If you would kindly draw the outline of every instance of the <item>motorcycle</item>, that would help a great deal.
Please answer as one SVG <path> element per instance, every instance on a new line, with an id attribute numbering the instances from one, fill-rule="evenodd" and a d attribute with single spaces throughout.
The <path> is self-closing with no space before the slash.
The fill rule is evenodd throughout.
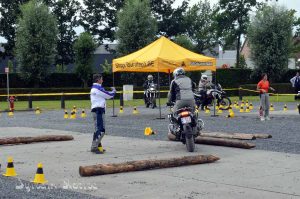
<path id="1" fill-rule="evenodd" d="M 152 107 L 154 109 L 156 107 L 156 103 L 157 93 L 156 84 L 152 83 L 151 83 L 145 93 L 145 103 L 147 108 L 150 107 Z"/>
<path id="2" fill-rule="evenodd" d="M 216 99 L 217 106 L 219 106 L 221 110 L 228 110 L 231 104 L 231 102 L 230 98 L 226 96 L 226 92 L 223 90 L 221 85 L 219 84 L 212 86 L 212 89 L 207 90 L 207 96 L 204 100 L 204 97 L 198 92 L 194 92 L 194 96 L 196 104 L 199 108 L 200 106 L 203 108 L 209 106 L 213 106 L 213 101 Z M 221 105 L 223 106 L 220 106 Z"/>
<path id="3" fill-rule="evenodd" d="M 180 109 L 173 113 L 168 114 L 168 117 L 170 122 L 168 126 L 169 132 L 176 136 L 176 140 L 181 142 L 186 145 L 187 150 L 190 152 L 194 152 L 195 148 L 195 139 L 200 133 L 204 126 L 204 122 L 200 119 L 198 117 L 198 113 L 194 113 L 190 107 L 186 107 Z M 174 104 L 166 104 L 171 107 Z"/>

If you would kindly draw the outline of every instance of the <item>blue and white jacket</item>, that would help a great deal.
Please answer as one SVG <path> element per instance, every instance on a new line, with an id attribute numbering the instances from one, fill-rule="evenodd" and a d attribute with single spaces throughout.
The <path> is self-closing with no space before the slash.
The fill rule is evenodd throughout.
<path id="1" fill-rule="evenodd" d="M 106 106 L 106 99 L 110 99 L 113 98 L 116 92 L 116 90 L 112 90 L 111 92 L 106 91 L 102 85 L 97 83 L 94 83 L 91 89 L 90 93 L 91 105 L 91 109 L 98 108 L 105 108 Z"/>

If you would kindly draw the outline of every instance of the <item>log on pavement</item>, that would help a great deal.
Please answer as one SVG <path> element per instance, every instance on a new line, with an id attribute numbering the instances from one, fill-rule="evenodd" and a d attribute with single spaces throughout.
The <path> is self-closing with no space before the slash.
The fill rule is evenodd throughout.
<path id="1" fill-rule="evenodd" d="M 216 161 L 220 158 L 212 155 L 197 155 L 195 156 L 187 156 L 183 157 L 166 159 L 154 160 L 146 160 L 132 161 L 123 163 L 107 164 L 102 164 L 87 166 L 80 166 L 79 168 L 79 172 L 82 177 L 87 176 L 102 175 L 118 173 L 127 172 L 147 170 L 154 169 L 166 168 L 183 166 L 190 165 L 209 163 L 215 162 Z"/>
<path id="2" fill-rule="evenodd" d="M 256 147 L 255 146 L 255 144 L 242 141 L 230 139 L 219 138 L 205 137 L 199 136 L 195 138 L 195 143 L 200 144 L 215 145 L 220 146 L 224 146 L 231 147 L 248 149 Z M 173 134 L 169 133 L 168 132 L 168 136 L 169 140 L 175 141 L 175 137 L 176 138 Z"/>
<path id="3" fill-rule="evenodd" d="M 66 141 L 75 139 L 70 135 L 41 135 L 43 136 L 27 137 L 10 137 L 0 138 L 0 145 L 17 144 L 26 144 L 36 142 L 40 142 L 57 141 Z"/>
<path id="4" fill-rule="evenodd" d="M 254 137 L 262 139 L 272 138 L 272 135 L 268 134 L 254 134 L 253 133 Z"/>
<path id="5" fill-rule="evenodd" d="M 229 133 L 213 132 L 201 132 L 201 136 L 206 137 L 224 138 L 232 139 L 247 140 L 252 140 L 257 138 L 252 134 L 235 133 Z"/>
<path id="6" fill-rule="evenodd" d="M 214 145 L 223 146 L 231 147 L 240 148 L 248 149 L 256 147 L 255 146 L 255 144 L 246 142 L 244 141 L 229 139 L 222 138 L 218 138 L 206 137 L 199 136 L 195 138 L 195 143 L 200 144 Z"/>

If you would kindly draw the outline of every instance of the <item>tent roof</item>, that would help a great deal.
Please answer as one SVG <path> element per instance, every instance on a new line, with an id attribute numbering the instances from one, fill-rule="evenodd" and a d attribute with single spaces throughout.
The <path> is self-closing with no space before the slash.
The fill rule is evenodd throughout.
<path id="1" fill-rule="evenodd" d="M 185 68 L 186 71 L 209 70 L 216 71 L 216 59 L 214 58 L 204 56 L 190 51 L 178 45 L 166 38 L 167 37 L 162 36 L 157 40 L 145 47 L 133 53 L 123 57 L 118 58 L 113 60 L 113 72 L 125 71 L 130 72 L 171 72 L 179 66 Z"/>

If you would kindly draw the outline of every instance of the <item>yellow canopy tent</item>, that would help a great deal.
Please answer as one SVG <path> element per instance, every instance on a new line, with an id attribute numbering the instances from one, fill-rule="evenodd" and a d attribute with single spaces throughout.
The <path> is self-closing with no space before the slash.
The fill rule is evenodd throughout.
<path id="1" fill-rule="evenodd" d="M 145 47 L 137 51 L 126 56 L 114 59 L 112 64 L 113 68 L 113 73 L 118 72 L 158 72 L 158 90 L 160 90 L 159 81 L 159 72 L 171 73 L 178 67 L 183 67 L 187 71 L 196 71 L 207 70 L 216 71 L 216 59 L 198 54 L 188 50 L 180 46 L 163 36 L 158 39 L 152 43 Z M 160 120 L 161 119 L 160 93 L 159 95 L 159 102 Z M 114 115 L 114 102 L 113 104 L 113 117 Z M 113 76 L 113 82 L 114 80 L 114 74 Z"/>
<path id="2" fill-rule="evenodd" d="M 190 51 L 178 45 L 166 38 L 167 37 L 162 36 L 157 40 L 145 47 L 133 53 L 123 57 L 118 58 L 113 60 L 113 72 L 163 72 L 168 73 L 172 72 L 179 66 L 183 67 L 186 71 L 190 71 L 209 70 L 216 71 L 216 59 L 214 58 L 204 56 Z"/>

